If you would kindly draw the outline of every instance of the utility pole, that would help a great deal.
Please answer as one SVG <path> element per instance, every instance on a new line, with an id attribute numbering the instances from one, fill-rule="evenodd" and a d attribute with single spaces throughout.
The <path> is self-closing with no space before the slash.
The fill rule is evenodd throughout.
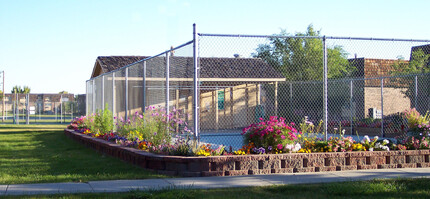
<path id="1" fill-rule="evenodd" d="M 16 119 L 15 120 L 15 124 L 19 124 L 19 102 L 18 98 L 19 98 L 16 88 L 15 91 L 15 106 L 16 110 L 15 111 L 15 115 Z"/>
<path id="2" fill-rule="evenodd" d="M 2 74 L 3 78 L 3 85 L 2 83 L 3 89 L 2 87 L 3 91 L 3 95 L 2 102 L 3 103 L 2 110 L 2 120 L 4 123 L 5 113 L 5 91 L 4 87 L 5 83 L 4 85 L 5 79 L 5 73 L 3 70 Z"/>
<path id="3" fill-rule="evenodd" d="M 62 93 L 60 96 L 60 123 L 63 123 L 63 108 L 62 97 Z"/>
<path id="4" fill-rule="evenodd" d="M 5 77 L 5 72 L 3 71 L 1 71 L 2 77 L 2 81 L 3 79 L 2 84 L 2 122 L 4 122 L 5 116 L 5 87 L 4 89 L 5 85 L 4 87 Z"/>

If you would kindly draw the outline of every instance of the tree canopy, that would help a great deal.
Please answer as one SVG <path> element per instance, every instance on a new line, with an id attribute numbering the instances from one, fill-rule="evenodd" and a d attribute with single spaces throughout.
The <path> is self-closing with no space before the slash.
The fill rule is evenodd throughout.
<path id="1" fill-rule="evenodd" d="M 27 86 L 22 87 L 17 85 L 15 86 L 14 86 L 11 92 L 12 93 L 26 94 L 30 93 L 30 91 L 31 89 Z"/>
<path id="2" fill-rule="evenodd" d="M 429 73 L 430 73 L 430 63 L 429 65 L 430 54 L 426 54 L 422 49 L 419 49 L 411 52 L 411 58 L 409 62 L 404 62 L 402 57 L 401 56 L 397 62 L 393 64 L 393 69 L 394 69 L 391 73 L 394 75 L 410 74 Z"/>
<path id="3" fill-rule="evenodd" d="M 281 72 L 288 80 L 293 81 L 322 80 L 323 74 L 323 46 L 321 38 L 314 38 L 321 36 L 320 31 L 315 31 L 312 24 L 307 27 L 307 31 L 303 33 L 297 33 L 293 36 L 284 30 L 281 31 L 281 33 L 270 38 L 268 44 L 260 44 L 253 56 L 255 57 L 263 59 L 275 69 Z M 356 69 L 350 65 L 347 59 L 347 54 L 341 46 L 332 46 L 327 48 L 328 78 L 339 78 L 351 75 Z M 308 38 L 305 36 L 311 36 Z"/>
<path id="4" fill-rule="evenodd" d="M 393 69 L 391 72 L 392 75 L 404 75 L 411 74 L 430 73 L 430 64 L 429 62 L 430 58 L 430 54 L 426 54 L 422 49 L 418 49 L 411 52 L 411 57 L 409 62 L 405 61 L 403 57 L 399 57 L 398 61 L 392 65 Z M 405 91 L 401 91 L 405 96 L 410 99 L 412 106 L 419 106 L 417 108 L 421 113 L 425 113 L 428 108 L 422 105 L 426 103 L 415 104 L 416 100 L 420 98 L 420 95 L 428 96 L 430 93 L 430 87 L 428 83 L 430 81 L 429 76 L 425 75 L 426 76 L 420 76 L 417 80 L 417 86 L 414 82 L 414 79 L 410 78 L 400 78 L 396 79 L 400 84 L 407 85 L 407 89 Z M 419 97 L 416 99 L 414 98 Z"/>

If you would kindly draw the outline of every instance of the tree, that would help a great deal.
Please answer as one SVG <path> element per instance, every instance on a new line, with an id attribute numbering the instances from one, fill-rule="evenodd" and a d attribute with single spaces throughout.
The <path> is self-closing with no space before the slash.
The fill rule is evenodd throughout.
<path id="1" fill-rule="evenodd" d="M 430 54 L 425 54 L 423 50 L 419 49 L 411 52 L 411 59 L 409 62 L 405 62 L 403 57 L 399 57 L 397 62 L 393 64 L 393 70 L 391 73 L 394 75 L 415 74 L 426 73 L 430 73 L 430 66 L 429 64 Z"/>
<path id="2" fill-rule="evenodd" d="M 282 73 L 288 80 L 293 81 L 322 80 L 323 74 L 323 45 L 321 39 L 315 38 L 293 37 L 284 30 L 282 30 L 280 34 L 273 37 L 269 38 L 269 44 L 263 44 L 258 47 L 253 55 L 255 57 L 263 59 L 275 69 Z M 347 53 L 339 46 L 327 47 L 328 78 L 342 78 L 350 75 L 355 71 L 355 67 L 350 65 L 347 59 Z M 320 31 L 315 31 L 311 23 L 308 27 L 306 33 L 296 33 L 295 36 L 321 37 Z"/>
<path id="3" fill-rule="evenodd" d="M 28 86 L 24 86 L 22 89 L 21 86 L 15 85 L 17 86 L 14 86 L 11 92 L 12 93 L 26 94 L 30 93 L 30 89 L 31 90 Z"/>
<path id="4" fill-rule="evenodd" d="M 284 30 L 279 34 L 269 38 L 269 43 L 259 45 L 253 56 L 261 59 L 272 66 L 276 70 L 280 72 L 286 77 L 287 81 L 321 81 L 323 78 L 323 46 L 320 31 L 315 31 L 311 23 L 304 33 L 289 34 Z M 313 84 L 308 83 L 300 84 L 279 84 L 278 89 L 278 93 L 283 93 L 278 98 L 279 116 L 285 117 L 288 121 L 300 122 L 303 116 L 307 116 L 311 119 L 318 120 L 322 118 L 322 112 L 323 100 L 322 91 L 323 87 L 322 82 Z M 356 68 L 348 61 L 346 51 L 340 46 L 327 46 L 328 78 L 341 78 L 350 76 L 355 72 Z M 344 90 L 349 92 L 348 85 L 342 85 L 329 86 L 329 101 L 339 106 L 345 106 L 349 104 L 349 95 L 345 94 Z M 274 100 L 274 88 L 269 86 L 265 86 L 270 100 Z M 329 107 L 330 111 L 335 114 L 340 114 L 340 107 Z M 293 95 L 287 95 L 290 91 Z"/>
<path id="5" fill-rule="evenodd" d="M 411 103 L 411 108 L 414 107 L 423 114 L 430 108 L 425 106 L 426 103 L 421 103 L 415 104 L 415 94 L 417 94 L 417 98 L 420 98 L 420 96 L 430 96 L 430 87 L 429 83 L 430 79 L 429 75 L 424 75 L 417 78 L 417 85 L 415 85 L 415 80 L 411 77 L 406 77 L 393 79 L 396 83 L 398 85 L 402 87 L 407 87 L 407 89 L 402 92 L 405 96 L 410 99 Z M 392 66 L 394 70 L 390 73 L 393 75 L 420 74 L 423 73 L 430 73 L 430 64 L 429 62 L 430 58 L 430 54 L 426 54 L 422 49 L 418 49 L 411 52 L 411 57 L 409 62 L 405 61 L 401 56 Z M 415 107 L 416 104 L 419 107 Z M 418 93 L 415 92 L 418 91 Z"/>
<path id="6" fill-rule="evenodd" d="M 63 91 L 59 92 L 59 94 L 68 94 L 68 92 L 66 91 Z"/>

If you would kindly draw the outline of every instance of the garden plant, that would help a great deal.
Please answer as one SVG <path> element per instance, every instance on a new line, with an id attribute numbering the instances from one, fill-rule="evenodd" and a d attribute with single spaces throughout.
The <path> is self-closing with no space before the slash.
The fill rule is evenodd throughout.
<path id="1" fill-rule="evenodd" d="M 309 153 L 322 152 L 374 151 L 405 150 L 430 149 L 430 133 L 429 114 L 422 115 L 414 109 L 406 110 L 402 115 L 408 122 L 408 128 L 402 129 L 404 133 L 395 140 L 381 139 L 377 136 L 372 138 L 365 136 L 359 140 L 355 140 L 350 136 L 345 136 L 345 130 L 337 129 L 337 136 L 330 137 L 326 140 L 322 139 L 321 131 L 322 121 L 315 125 L 305 117 L 300 124 L 289 123 L 282 117 L 271 116 L 268 120 L 261 118 L 259 122 L 250 125 L 241 131 L 244 138 L 243 147 L 235 151 L 222 145 L 213 145 L 206 143 L 197 144 L 192 138 L 193 134 L 183 119 L 184 115 L 175 109 L 168 113 L 161 107 L 150 106 L 145 108 L 145 113 L 136 112 L 125 120 L 121 118 L 112 118 L 110 110 L 99 111 L 92 115 L 80 117 L 73 120 L 68 128 L 87 135 L 116 143 L 120 145 L 136 148 L 157 154 L 188 156 L 246 155 L 251 154 Z"/>

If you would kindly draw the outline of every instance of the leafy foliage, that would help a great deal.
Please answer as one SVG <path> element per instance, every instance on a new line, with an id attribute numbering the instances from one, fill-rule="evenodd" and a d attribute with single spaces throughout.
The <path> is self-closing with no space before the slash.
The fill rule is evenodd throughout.
<path id="1" fill-rule="evenodd" d="M 26 86 L 22 87 L 17 85 L 15 86 L 14 86 L 11 92 L 11 93 L 15 93 L 26 94 L 30 93 L 31 90 L 30 87 Z"/>
<path id="2" fill-rule="evenodd" d="M 270 38 L 268 44 L 260 44 L 253 56 L 263 60 L 285 76 L 288 81 L 321 81 L 323 78 L 323 45 L 320 32 L 315 30 L 312 25 L 309 25 L 305 33 L 301 33 L 289 34 L 284 30 Z M 294 98 L 290 98 L 289 95 L 278 95 L 279 107 L 297 107 L 297 102 L 308 105 L 302 115 L 294 114 L 295 110 L 287 108 L 280 108 L 279 115 L 291 121 L 299 123 L 305 114 L 311 118 L 321 118 L 322 113 L 315 112 L 316 107 L 322 107 L 323 99 L 322 92 L 309 92 L 309 90 L 322 91 L 323 85 L 315 82 L 314 84 L 295 84 L 281 83 L 278 87 L 278 93 L 290 93 L 291 90 Z M 356 69 L 347 59 L 347 52 L 340 46 L 327 46 L 328 78 L 341 78 L 353 75 Z M 349 103 L 349 93 L 344 93 L 350 89 L 341 89 L 350 85 L 343 84 L 337 84 L 333 86 L 329 86 L 329 89 L 344 90 L 345 92 L 329 92 L 329 101 L 341 105 Z M 273 97 L 275 88 L 270 85 L 266 85 L 265 88 L 271 101 L 274 101 Z M 329 107 L 329 111 L 335 114 L 340 114 L 340 110 Z"/>
<path id="3" fill-rule="evenodd" d="M 394 70 L 390 73 L 393 75 L 404 75 L 411 74 L 430 73 L 430 54 L 426 54 L 422 49 L 418 49 L 411 52 L 411 58 L 409 62 L 405 61 L 400 57 L 392 66 Z M 400 84 L 407 85 L 407 90 L 402 92 L 406 97 L 410 99 L 412 105 L 415 100 L 415 84 L 413 78 L 399 78 L 398 80 Z M 419 77 L 417 82 L 418 86 L 425 86 L 420 88 L 419 87 L 420 92 L 424 92 L 424 94 L 429 95 L 429 88 L 427 82 L 430 80 L 428 76 L 424 76 L 420 78 Z"/>
<path id="4" fill-rule="evenodd" d="M 310 38 L 298 37 L 285 37 L 287 36 L 292 36 L 284 30 L 279 34 L 269 39 L 269 44 L 263 44 L 259 46 L 253 56 L 264 60 L 274 68 L 279 71 L 289 80 L 295 81 L 318 80 L 323 80 L 323 45 L 321 39 L 315 38 L 321 36 L 320 31 L 315 31 L 312 25 L 309 25 L 305 33 L 296 33 L 295 36 L 304 36 Z M 356 69 L 350 65 L 347 59 L 347 54 L 341 46 L 333 46 L 327 48 L 328 78 L 339 78 L 351 75 Z"/>
<path id="5" fill-rule="evenodd" d="M 394 75 L 413 74 L 426 73 L 430 73 L 430 66 L 428 62 L 430 58 L 430 54 L 425 54 L 425 52 L 421 49 L 417 49 L 419 50 L 412 51 L 412 54 L 411 59 L 409 63 L 404 61 L 403 62 L 403 58 L 399 58 L 392 66 L 394 70 L 391 73 Z"/>

